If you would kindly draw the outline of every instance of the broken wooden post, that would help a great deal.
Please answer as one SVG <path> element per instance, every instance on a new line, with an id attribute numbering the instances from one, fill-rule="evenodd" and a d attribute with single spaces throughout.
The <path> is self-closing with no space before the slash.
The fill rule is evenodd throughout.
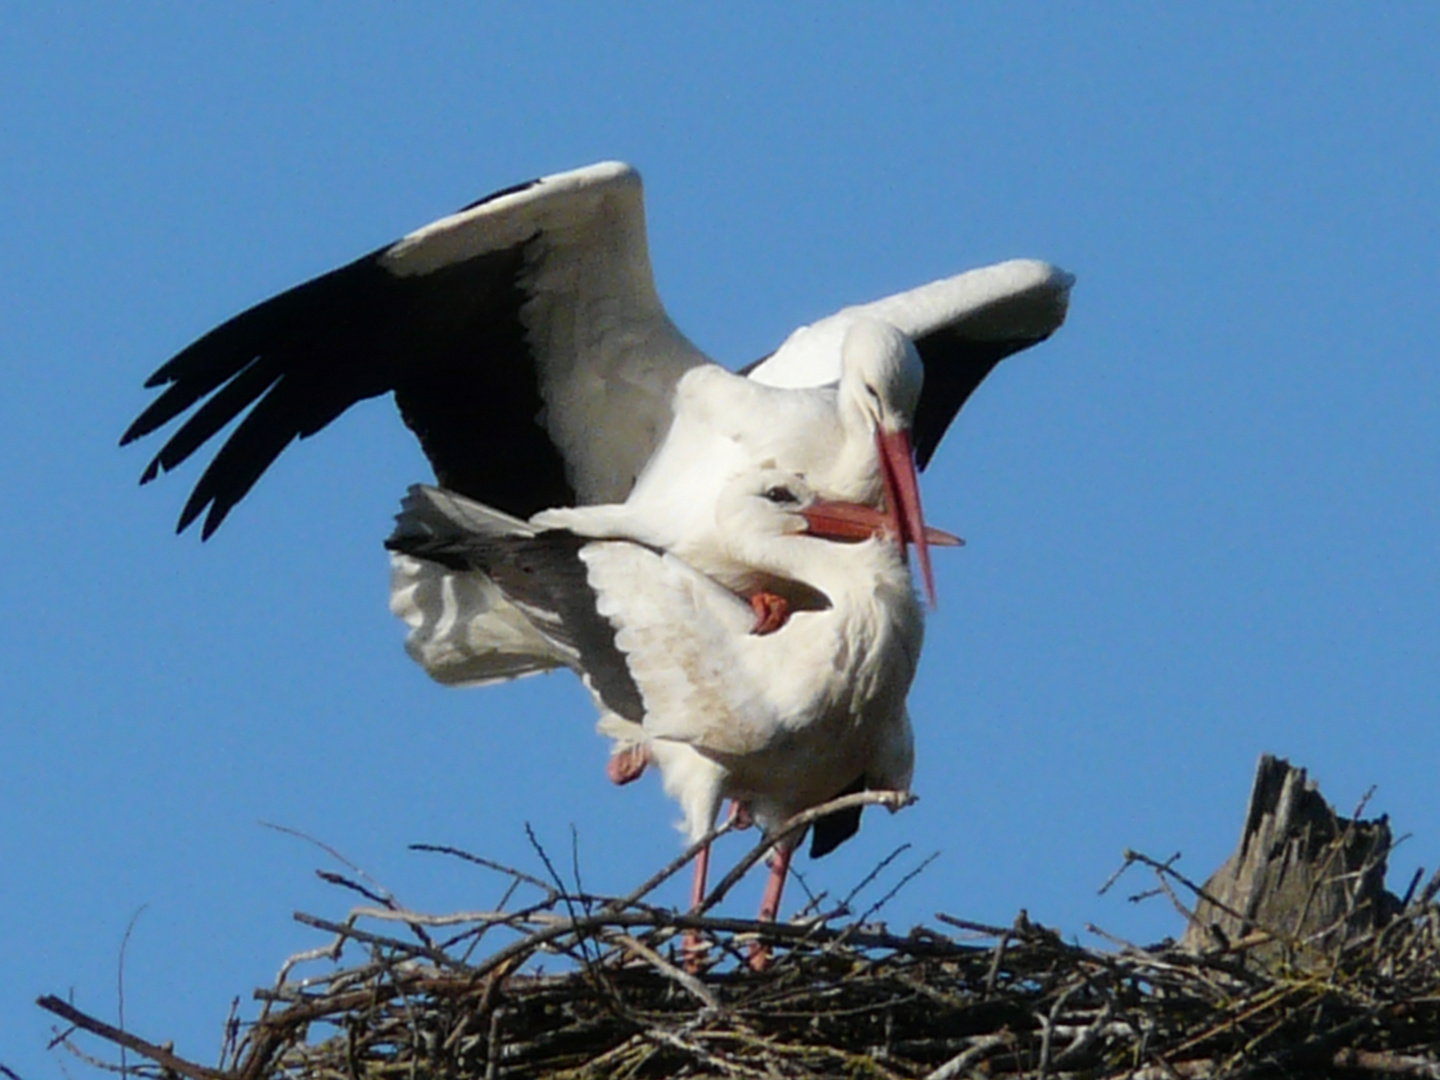
<path id="1" fill-rule="evenodd" d="M 1306 960 L 1388 922 L 1399 908 L 1399 900 L 1383 888 L 1391 836 L 1386 816 L 1371 820 L 1340 818 L 1307 778 L 1305 770 L 1267 754 L 1259 762 L 1239 847 L 1208 880 L 1180 946 L 1194 953 L 1222 949 L 1258 931 L 1272 940 L 1248 950 L 1248 954 L 1267 966 L 1277 961 L 1307 966 Z"/>

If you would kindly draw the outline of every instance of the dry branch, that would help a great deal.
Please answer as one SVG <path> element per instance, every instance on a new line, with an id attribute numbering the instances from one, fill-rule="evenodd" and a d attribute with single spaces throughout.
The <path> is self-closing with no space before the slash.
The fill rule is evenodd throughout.
<path id="1" fill-rule="evenodd" d="M 219 1070 L 196 1065 L 50 997 L 40 1002 L 67 1022 L 156 1063 L 130 1070 L 153 1079 L 181 1075 L 190 1080 L 399 1080 L 453 1078 L 874 1077 L 889 1080 L 956 1080 L 963 1077 L 1440 1077 L 1440 907 L 1428 885 L 1386 917 L 1365 916 L 1340 933 L 1244 905 L 1234 896 L 1201 901 L 1244 922 L 1221 948 L 1205 954 L 1171 945 L 1103 952 L 1081 947 L 1022 915 L 1008 928 L 937 916 L 960 936 L 920 928 L 903 935 L 837 914 L 778 924 L 669 912 L 643 902 L 664 874 L 619 900 L 569 894 L 561 884 L 490 864 L 533 898 L 510 909 L 435 916 L 400 909 L 389 898 L 338 921 L 297 914 L 332 940 L 286 961 L 274 986 L 255 993 L 263 1008 L 227 1046 Z M 1172 864 L 1132 853 L 1126 865 L 1148 865 L 1178 906 L 1209 892 L 1181 877 Z M 1301 965 L 1260 962 L 1270 948 L 1308 938 L 1326 942 Z M 687 930 L 708 942 L 709 969 L 690 971 L 675 952 Z M 764 941 L 776 959 L 766 971 L 753 972 L 743 962 L 748 944 Z M 471 956 L 482 936 L 489 954 Z M 537 973 L 538 960 L 559 971 Z"/>

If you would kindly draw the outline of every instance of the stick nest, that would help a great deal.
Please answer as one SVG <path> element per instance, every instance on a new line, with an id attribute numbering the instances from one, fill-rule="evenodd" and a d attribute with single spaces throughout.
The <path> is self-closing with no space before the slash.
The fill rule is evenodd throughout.
<path id="1" fill-rule="evenodd" d="M 69 1046 L 78 1027 L 151 1059 L 127 1072 L 149 1077 L 230 1080 L 431 1078 L 884 1077 L 1085 1077 L 1440 1076 L 1440 874 L 1404 899 L 1384 924 L 1352 936 L 1329 934 L 1325 950 L 1261 928 L 1200 956 L 1169 943 L 1144 949 L 1111 938 L 1108 950 L 1080 947 L 1021 915 L 1012 927 L 985 926 L 939 914 L 945 932 L 921 927 L 901 936 L 874 922 L 836 911 L 777 925 L 677 913 L 649 905 L 643 898 L 683 863 L 681 859 L 626 898 L 594 897 L 518 871 L 451 849 L 429 848 L 497 869 L 510 878 L 502 910 L 434 916 L 401 909 L 385 892 L 339 875 L 324 875 L 369 900 L 340 923 L 298 913 L 297 918 L 330 936 L 327 944 L 287 960 L 273 987 L 256 992 L 260 1014 L 252 1021 L 230 1018 L 219 1067 L 202 1066 L 102 1022 L 53 997 L 39 1003 L 74 1025 L 56 1036 Z M 1148 865 L 1177 907 L 1182 885 L 1208 902 L 1212 899 L 1166 864 L 1127 852 L 1126 865 Z M 688 971 L 680 943 L 688 932 L 704 946 L 705 961 Z M 758 847 L 710 897 L 708 908 L 764 851 Z M 770 952 L 769 966 L 756 972 L 748 962 L 757 946 Z"/>

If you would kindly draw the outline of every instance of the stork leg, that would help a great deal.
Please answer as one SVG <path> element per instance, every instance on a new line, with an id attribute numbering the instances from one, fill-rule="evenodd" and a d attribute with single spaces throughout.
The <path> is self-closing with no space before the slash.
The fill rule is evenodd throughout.
<path id="1" fill-rule="evenodd" d="M 778 910 L 783 882 L 789 863 L 788 849 L 783 856 L 783 867 L 778 856 L 771 861 L 771 880 L 767 885 L 760 916 L 762 920 L 773 921 Z M 695 856 L 689 911 L 698 911 L 706 896 L 710 847 L 708 843 Z M 689 930 L 682 936 L 681 955 L 686 970 L 692 973 L 697 972 L 706 952 L 697 931 Z M 747 806 L 738 799 L 730 799 L 729 822 L 737 829 L 749 828 L 753 823 Z M 756 970 L 763 968 L 769 956 L 767 951 Z M 756 953 L 752 951 L 749 963 L 756 965 Z"/>
<path id="2" fill-rule="evenodd" d="M 606 769 L 607 778 L 617 786 L 629 784 L 641 776 L 649 763 L 649 755 L 644 745 L 639 742 L 622 746 L 614 751 L 607 762 Z"/>
<path id="3" fill-rule="evenodd" d="M 770 874 L 765 887 L 757 919 L 763 922 L 773 922 L 777 919 L 784 885 L 790 863 L 792 851 L 788 845 L 781 844 L 776 850 L 769 863 Z M 767 967 L 770 960 L 770 947 L 758 941 L 751 949 L 748 958 L 748 963 L 753 970 L 760 971 Z"/>
<path id="4" fill-rule="evenodd" d="M 690 912 L 697 911 L 705 898 L 710 849 L 709 842 L 695 855 L 690 906 Z M 693 974 L 698 970 L 700 962 L 706 951 L 701 942 L 698 932 L 694 930 L 687 930 L 682 938 L 681 955 L 685 969 Z"/>

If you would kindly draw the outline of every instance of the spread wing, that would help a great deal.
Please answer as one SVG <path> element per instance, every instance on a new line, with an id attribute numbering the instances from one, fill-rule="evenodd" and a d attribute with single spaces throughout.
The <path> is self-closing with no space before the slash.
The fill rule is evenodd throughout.
<path id="1" fill-rule="evenodd" d="M 750 378 L 779 387 L 817 386 L 840 379 L 840 343 L 851 320 L 859 314 L 882 319 L 912 338 L 924 364 L 924 385 L 912 427 L 917 464 L 923 469 L 966 399 L 1002 359 L 1047 339 L 1064 322 L 1073 275 L 1036 260 L 1013 260 L 966 272 L 872 302 L 846 308 L 793 333 L 776 352 L 745 369 Z"/>
<path id="2" fill-rule="evenodd" d="M 145 384 L 162 392 L 123 434 L 124 445 L 187 415 L 146 468 L 142 483 L 182 463 L 238 417 L 239 423 L 205 468 L 180 516 L 179 530 L 205 514 L 202 536 L 209 536 L 291 441 L 313 435 L 360 400 L 392 392 L 405 421 L 416 434 L 442 485 L 523 517 L 549 506 L 621 501 L 669 424 L 670 390 L 684 371 L 706 360 L 673 326 L 656 295 L 648 255 L 639 175 L 625 164 L 605 163 L 504 189 L 368 255 L 256 305 L 212 330 L 164 364 Z"/>

